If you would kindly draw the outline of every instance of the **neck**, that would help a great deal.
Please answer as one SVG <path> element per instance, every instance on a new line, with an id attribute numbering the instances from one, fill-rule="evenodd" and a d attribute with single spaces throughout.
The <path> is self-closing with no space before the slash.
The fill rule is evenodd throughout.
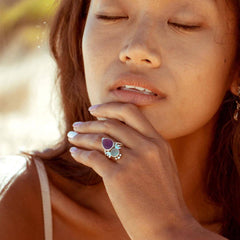
<path id="1" fill-rule="evenodd" d="M 204 188 L 206 179 L 204 179 L 205 173 L 207 166 L 207 161 L 214 134 L 214 121 L 211 122 L 192 134 L 190 135 L 175 139 L 169 140 L 177 165 L 184 198 L 187 205 L 192 214 L 197 220 L 203 224 L 210 224 L 217 221 L 221 219 L 221 209 L 216 206 L 210 202 L 205 192 L 205 188 Z"/>

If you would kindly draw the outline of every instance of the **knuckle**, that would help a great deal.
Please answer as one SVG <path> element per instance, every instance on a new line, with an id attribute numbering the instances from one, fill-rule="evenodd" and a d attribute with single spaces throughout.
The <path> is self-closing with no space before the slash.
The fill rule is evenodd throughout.
<path id="1" fill-rule="evenodd" d="M 104 127 L 106 131 L 113 128 L 114 126 L 115 128 L 116 122 L 112 119 L 107 119 L 109 120 L 105 120 L 103 126 L 104 124 Z"/>
<path id="2" fill-rule="evenodd" d="M 130 112 L 136 111 L 136 106 L 135 105 L 130 103 L 127 103 L 122 106 L 122 111 L 126 113 L 127 114 L 132 113 Z"/>
<path id="3" fill-rule="evenodd" d="M 91 126 L 91 121 L 86 121 L 88 122 L 84 122 L 84 123 L 85 126 L 83 126 L 87 128 Z"/>
<path id="4" fill-rule="evenodd" d="M 101 144 L 102 138 L 105 136 L 102 134 L 98 134 L 100 135 L 94 135 L 93 140 L 92 141 L 94 146 L 97 146 L 100 142 Z"/>
<path id="5" fill-rule="evenodd" d="M 93 151 L 89 151 L 87 155 L 87 157 L 88 161 L 92 161 L 96 159 L 98 156 L 99 158 L 99 152 L 96 150 L 91 150 Z"/>
<path id="6" fill-rule="evenodd" d="M 144 153 L 148 156 L 156 155 L 157 152 L 159 152 L 159 147 L 157 143 L 152 141 L 146 141 L 146 143 L 144 145 L 144 149 L 145 149 Z"/>
<path id="7" fill-rule="evenodd" d="M 158 147 L 157 143 L 153 141 L 149 140 L 145 142 L 144 146 L 145 148 L 150 150 L 153 151 L 157 149 Z"/>
<path id="8" fill-rule="evenodd" d="M 115 182 L 119 184 L 119 183 L 123 181 L 125 177 L 124 177 L 125 175 L 124 174 L 125 170 L 124 172 L 124 167 L 122 166 L 117 166 L 119 167 L 114 170 L 115 171 L 110 171 L 107 175 L 108 180 L 109 180 L 113 183 Z"/>

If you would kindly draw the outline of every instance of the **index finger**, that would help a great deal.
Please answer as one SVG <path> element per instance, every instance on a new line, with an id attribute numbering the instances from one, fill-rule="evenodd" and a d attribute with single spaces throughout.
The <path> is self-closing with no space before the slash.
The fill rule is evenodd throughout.
<path id="1" fill-rule="evenodd" d="M 129 103 L 112 102 L 110 103 L 100 104 L 89 108 L 90 113 L 94 116 L 97 117 L 102 117 L 107 118 L 116 119 L 125 123 L 129 126 L 131 127 L 145 136 L 152 138 L 160 137 L 159 136 L 159 135 L 147 118 L 143 115 L 136 105 Z"/>

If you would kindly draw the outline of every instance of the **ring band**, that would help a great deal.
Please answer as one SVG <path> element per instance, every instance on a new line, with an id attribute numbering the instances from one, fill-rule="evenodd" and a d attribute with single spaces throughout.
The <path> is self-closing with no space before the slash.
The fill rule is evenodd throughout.
<path id="1" fill-rule="evenodd" d="M 104 150 L 105 155 L 109 158 L 111 158 L 115 159 L 115 161 L 119 160 L 121 158 L 122 154 L 120 152 L 121 147 L 123 146 L 122 143 L 118 142 L 114 142 L 112 139 L 108 138 L 102 138 L 102 146 Z"/>

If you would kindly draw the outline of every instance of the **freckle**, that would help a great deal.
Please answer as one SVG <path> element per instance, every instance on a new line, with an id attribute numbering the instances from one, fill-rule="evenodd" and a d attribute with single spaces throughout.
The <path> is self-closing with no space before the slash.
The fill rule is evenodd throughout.
<path id="1" fill-rule="evenodd" d="M 224 60 L 224 63 L 228 62 L 227 61 L 226 57 Z"/>

